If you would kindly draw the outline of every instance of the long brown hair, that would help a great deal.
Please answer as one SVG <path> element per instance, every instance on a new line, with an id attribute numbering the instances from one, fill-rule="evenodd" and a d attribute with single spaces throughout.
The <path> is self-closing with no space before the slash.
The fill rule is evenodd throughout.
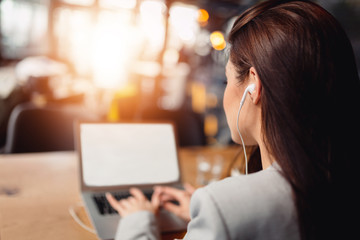
<path id="1" fill-rule="evenodd" d="M 360 203 L 354 201 L 358 198 L 356 188 L 359 181 L 356 177 L 356 166 L 360 161 L 358 150 L 360 131 L 360 84 L 351 43 L 340 25 L 331 14 L 316 4 L 308 1 L 276 1 L 270 0 L 258 4 L 244 12 L 235 22 L 229 36 L 230 48 L 230 59 L 236 67 L 239 81 L 244 81 L 249 72 L 250 67 L 255 67 L 262 84 L 261 100 L 262 116 L 262 131 L 267 148 L 281 167 L 281 173 L 292 187 L 295 205 L 297 209 L 299 228 L 301 239 L 331 239 L 345 235 L 350 236 L 355 229 L 350 226 L 358 217 L 354 210 Z"/>

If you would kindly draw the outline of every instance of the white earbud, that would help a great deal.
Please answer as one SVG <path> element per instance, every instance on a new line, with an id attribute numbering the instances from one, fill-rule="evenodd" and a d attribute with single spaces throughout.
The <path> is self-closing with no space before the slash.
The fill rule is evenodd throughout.
<path id="1" fill-rule="evenodd" d="M 240 102 L 240 107 L 239 112 L 242 107 L 242 105 L 243 105 L 247 95 L 247 93 L 253 93 L 255 89 L 255 84 L 252 84 L 248 85 L 244 92 L 244 93 Z"/>
<path id="2" fill-rule="evenodd" d="M 255 89 L 255 84 L 252 84 L 248 85 L 244 92 L 244 93 L 240 102 L 240 104 L 237 116 L 237 120 L 236 124 L 238 133 L 240 137 L 243 146 L 245 161 L 245 170 L 246 176 L 248 173 L 248 164 L 246 151 L 244 142 L 242 136 L 240 132 L 239 125 L 239 119 L 240 111 L 245 101 L 246 97 L 248 93 L 253 93 Z"/>

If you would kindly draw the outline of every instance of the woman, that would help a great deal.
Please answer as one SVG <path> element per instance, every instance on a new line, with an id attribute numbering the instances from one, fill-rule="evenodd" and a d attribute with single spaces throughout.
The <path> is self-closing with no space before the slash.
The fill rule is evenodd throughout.
<path id="1" fill-rule="evenodd" d="M 192 196 L 189 211 L 189 203 L 192 190 L 183 191 L 162 187 L 156 188 L 151 203 L 145 199 L 140 191 L 136 189 L 131 190 L 134 197 L 117 202 L 109 194 L 108 199 L 114 208 L 124 217 L 119 224 L 118 239 L 138 239 L 141 235 L 145 239 L 155 239 L 159 236 L 155 226 L 156 221 L 153 215 L 160 205 L 186 219 L 190 219 L 186 239 L 347 239 L 353 236 L 357 217 L 358 193 L 354 190 L 358 182 L 356 174 L 359 157 L 357 151 L 360 118 L 358 111 L 360 104 L 360 92 L 359 79 L 350 42 L 337 21 L 326 11 L 314 3 L 303 1 L 266 1 L 247 10 L 236 20 L 230 33 L 229 40 L 231 44 L 230 58 L 225 69 L 228 81 L 224 96 L 224 107 L 233 140 L 238 143 L 242 143 L 236 127 L 238 127 L 246 145 L 259 145 L 262 167 L 261 171 L 245 176 L 229 178 L 197 190 Z M 246 87 L 254 83 L 254 89 L 248 93 L 237 122 L 239 104 Z M 177 199 L 181 204 L 177 207 L 166 201 L 170 198 Z M 135 229 L 140 219 L 149 225 Z"/>

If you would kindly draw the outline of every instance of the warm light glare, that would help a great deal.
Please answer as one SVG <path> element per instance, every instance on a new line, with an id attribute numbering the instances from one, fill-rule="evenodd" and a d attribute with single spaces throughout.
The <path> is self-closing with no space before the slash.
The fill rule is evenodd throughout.
<path id="1" fill-rule="evenodd" d="M 209 19 L 209 13 L 204 9 L 199 9 L 198 12 L 198 19 L 197 17 L 198 22 L 202 25 L 206 25 Z"/>
<path id="2" fill-rule="evenodd" d="M 208 136 L 215 136 L 217 134 L 218 130 L 218 121 L 216 116 L 212 114 L 208 114 L 210 115 L 205 116 L 204 129 L 205 135 Z"/>
<path id="3" fill-rule="evenodd" d="M 219 50 L 219 51 L 224 49 L 226 46 L 226 42 L 223 33 L 219 31 L 215 31 L 211 33 L 210 38 L 211 43 L 214 49 Z"/>
<path id="4" fill-rule="evenodd" d="M 165 26 L 165 18 L 166 6 L 163 1 L 151 0 L 137 1 L 135 0 L 103 0 L 99 2 L 102 8 L 96 15 L 84 8 L 74 9 L 63 7 L 56 8 L 55 15 L 55 25 L 54 30 L 57 38 L 58 54 L 60 58 L 68 60 L 74 67 L 77 74 L 91 78 L 97 87 L 111 89 L 124 87 L 129 81 L 130 74 L 136 69 L 140 72 L 146 72 L 146 75 L 158 75 L 158 68 L 154 68 L 150 71 L 142 65 L 137 65 L 139 58 L 143 61 L 152 62 L 158 60 L 158 56 L 161 51 L 164 44 Z M 139 13 L 132 10 L 138 1 L 139 4 Z"/>
<path id="5" fill-rule="evenodd" d="M 166 9 L 166 5 L 160 1 L 150 0 L 142 1 L 140 8 L 140 28 L 141 32 L 146 36 L 147 42 L 146 50 L 149 55 L 154 55 L 153 52 L 158 52 L 162 47 L 164 43 L 165 25 L 165 19 L 164 13 Z"/>
<path id="6" fill-rule="evenodd" d="M 136 31 L 128 24 L 120 24 L 116 22 L 116 18 L 110 17 L 112 15 L 107 15 L 103 14 L 100 18 L 95 30 L 92 52 L 92 58 L 94 82 L 97 86 L 106 88 L 119 87 L 124 86 L 127 82 L 129 64 L 129 60 L 133 59 L 134 50 L 130 50 L 135 47 L 134 43 L 136 43 Z"/>
<path id="7" fill-rule="evenodd" d="M 114 97 L 111 101 L 109 110 L 107 116 L 107 120 L 113 122 L 119 121 L 120 120 L 122 116 L 120 115 L 122 114 L 120 110 L 119 104 L 121 101 L 121 99 L 129 99 L 134 97 L 138 94 L 138 90 L 136 86 L 133 84 L 129 84 L 115 92 Z"/>
<path id="8" fill-rule="evenodd" d="M 114 122 L 119 121 L 120 117 L 118 103 L 118 101 L 115 97 L 111 102 L 109 111 L 107 115 L 107 120 L 111 122 Z"/>
<path id="9" fill-rule="evenodd" d="M 115 98 L 119 98 L 117 99 L 123 98 L 127 98 L 136 96 L 138 92 L 137 86 L 134 84 L 128 84 L 123 88 L 119 90 L 115 93 Z"/>
<path id="10" fill-rule="evenodd" d="M 101 0 L 100 2 L 100 6 L 102 7 L 111 8 L 115 7 L 129 9 L 133 9 L 136 5 L 136 0 Z"/>
<path id="11" fill-rule="evenodd" d="M 88 6 L 92 5 L 95 1 L 96 0 L 63 0 L 61 1 L 66 3 L 73 4 Z"/>
<path id="12" fill-rule="evenodd" d="M 170 8 L 170 17 L 169 21 L 174 31 L 179 36 L 182 41 L 189 42 L 194 42 L 196 36 L 195 35 L 199 27 L 197 21 L 197 8 L 193 6 L 185 5 L 181 4 L 177 4 Z"/>
<path id="13" fill-rule="evenodd" d="M 173 65 L 177 64 L 180 56 L 178 51 L 175 49 L 168 49 L 164 52 L 163 61 L 164 63 L 169 65 Z"/>
<path id="14" fill-rule="evenodd" d="M 153 18 L 158 18 L 164 13 L 166 9 L 166 5 L 163 2 L 154 0 L 145 0 L 147 1 L 143 1 L 140 6 L 140 12 L 142 16 L 147 16 L 148 18 L 152 17 Z"/>
<path id="15" fill-rule="evenodd" d="M 201 83 L 193 82 L 191 86 L 192 104 L 192 108 L 194 112 L 199 113 L 204 113 L 206 108 L 206 87 L 205 85 Z"/>
<path id="16" fill-rule="evenodd" d="M 164 0 L 60 0 L 68 3 L 85 5 L 79 8 L 60 4 L 54 8 L 54 32 L 56 55 L 73 66 L 75 74 L 86 79 L 91 79 L 96 87 L 111 89 L 124 87 L 129 81 L 131 74 L 137 74 L 148 77 L 158 76 L 159 68 L 144 64 L 138 64 L 139 62 L 156 63 L 164 63 L 165 67 L 174 67 L 179 64 L 180 55 L 185 47 L 191 49 L 199 41 L 199 34 L 202 30 L 199 25 L 201 21 L 207 21 L 208 17 L 206 10 L 198 10 L 197 6 L 175 2 L 168 10 Z M 17 1 L 3 0 L 1 4 L 1 21 L 5 16 Z M 28 21 L 23 22 L 19 25 L 18 16 L 11 18 L 18 28 L 26 25 Z M 13 32 L 14 25 L 2 28 L 2 32 L 6 31 Z M 165 44 L 165 26 L 168 26 L 166 49 L 162 49 Z M 210 50 L 207 32 L 205 39 L 206 45 Z M 96 9 L 84 6 L 89 4 L 97 5 Z M 21 12 L 21 19 L 28 19 L 27 15 Z M 20 37 L 15 40 L 21 41 Z"/>
<path id="17" fill-rule="evenodd" d="M 208 95 L 207 93 L 207 98 L 206 102 L 207 102 L 206 104 L 208 108 L 216 108 L 216 107 L 218 103 L 218 99 L 216 94 L 214 93 L 209 93 Z"/>
<path id="18" fill-rule="evenodd" d="M 60 58 L 69 60 L 70 63 L 72 63 L 76 71 L 80 75 L 90 75 L 93 67 L 91 62 L 92 56 L 92 38 L 94 28 L 91 21 L 91 14 L 85 11 L 79 10 L 72 10 L 65 8 L 59 8 L 55 13 L 56 24 L 55 27 L 55 33 L 57 37 L 57 53 Z"/>

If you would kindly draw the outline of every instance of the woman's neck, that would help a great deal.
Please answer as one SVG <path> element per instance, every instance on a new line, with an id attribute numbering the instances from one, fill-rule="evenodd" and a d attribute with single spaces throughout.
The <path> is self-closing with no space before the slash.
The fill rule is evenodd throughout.
<path id="1" fill-rule="evenodd" d="M 259 142 L 260 156 L 261 154 L 262 169 L 265 169 L 272 165 L 273 161 L 274 163 L 275 161 L 273 157 L 268 150 L 264 142 L 262 141 Z"/>

